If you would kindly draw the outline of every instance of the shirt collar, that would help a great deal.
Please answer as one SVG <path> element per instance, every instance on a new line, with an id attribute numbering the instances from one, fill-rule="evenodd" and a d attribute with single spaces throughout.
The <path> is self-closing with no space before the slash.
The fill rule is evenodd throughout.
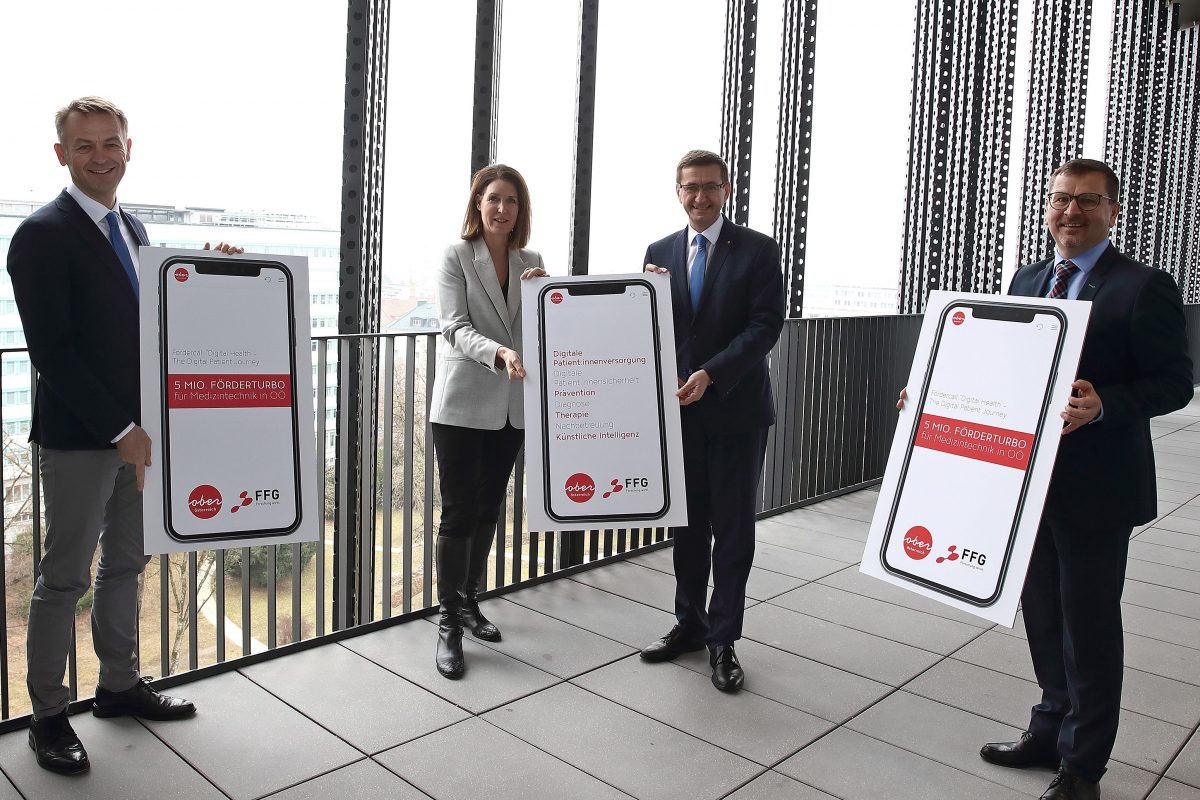
<path id="1" fill-rule="evenodd" d="M 1111 243 L 1109 237 L 1104 240 L 1075 257 L 1067 259 L 1055 247 L 1055 258 L 1052 266 L 1057 267 L 1063 260 L 1070 260 L 1078 269 L 1081 274 L 1086 275 L 1093 269 L 1101 256 Z"/>
<path id="2" fill-rule="evenodd" d="M 116 211 L 120 220 L 120 207 L 118 202 L 111 210 L 101 203 L 88 196 L 72 182 L 67 186 L 66 191 L 80 206 L 85 213 L 98 225 L 104 222 L 105 218 L 110 211 Z"/>
<path id="3" fill-rule="evenodd" d="M 697 231 L 688 225 L 688 243 L 690 247 L 694 243 L 696 235 L 701 234 L 708 240 L 710 245 L 715 245 L 718 241 L 723 225 L 724 217 L 723 214 L 718 216 L 715 222 L 704 231 Z"/>

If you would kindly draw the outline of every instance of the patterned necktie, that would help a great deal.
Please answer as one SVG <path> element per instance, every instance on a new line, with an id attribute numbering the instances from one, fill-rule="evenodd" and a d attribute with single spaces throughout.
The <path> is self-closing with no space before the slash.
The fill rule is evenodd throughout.
<path id="1" fill-rule="evenodd" d="M 1057 265 L 1055 269 L 1056 280 L 1047 296 L 1048 299 L 1063 299 L 1067 297 L 1067 292 L 1068 284 L 1071 278 L 1079 269 L 1075 264 L 1068 260 L 1065 260 Z"/>
<path id="2" fill-rule="evenodd" d="M 706 268 L 708 241 L 704 235 L 700 234 L 695 237 L 697 251 L 689 277 L 690 295 L 693 312 L 697 309 L 703 286 Z"/>
<path id="3" fill-rule="evenodd" d="M 111 210 L 105 217 L 109 231 L 109 238 L 114 250 L 125 270 L 129 279 L 136 298 L 140 297 L 138 277 L 129 251 L 119 227 L 116 212 Z"/>

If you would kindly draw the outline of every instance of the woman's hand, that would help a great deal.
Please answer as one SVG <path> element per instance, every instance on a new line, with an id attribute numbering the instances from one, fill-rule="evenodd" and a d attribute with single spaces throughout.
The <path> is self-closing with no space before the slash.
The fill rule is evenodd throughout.
<path id="1" fill-rule="evenodd" d="M 514 350 L 504 347 L 500 347 L 496 356 L 498 367 L 504 367 L 507 371 L 508 376 L 510 380 L 521 380 L 526 376 L 526 372 L 521 361 L 519 354 Z"/>
<path id="2" fill-rule="evenodd" d="M 520 276 L 522 280 L 527 280 L 533 278 L 544 277 L 548 277 L 548 275 L 544 269 L 540 267 L 535 267 L 524 270 Z"/>

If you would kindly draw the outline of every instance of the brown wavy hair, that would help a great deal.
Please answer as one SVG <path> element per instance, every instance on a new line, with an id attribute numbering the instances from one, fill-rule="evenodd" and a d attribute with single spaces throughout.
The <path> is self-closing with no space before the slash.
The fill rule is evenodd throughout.
<path id="1" fill-rule="evenodd" d="M 525 180 L 518 171 L 504 164 L 494 164 L 482 168 L 476 172 L 472 179 L 466 212 L 462 228 L 461 239 L 468 240 L 481 236 L 483 232 L 482 214 L 477 207 L 486 188 L 494 181 L 501 180 L 509 182 L 517 189 L 518 215 L 512 231 L 509 236 L 510 249 L 524 248 L 528 243 L 531 231 L 531 215 L 530 194 Z"/>

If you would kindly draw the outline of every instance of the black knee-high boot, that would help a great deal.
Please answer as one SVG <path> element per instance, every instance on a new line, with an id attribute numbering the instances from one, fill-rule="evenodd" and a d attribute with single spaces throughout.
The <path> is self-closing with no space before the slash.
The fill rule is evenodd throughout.
<path id="1" fill-rule="evenodd" d="M 436 653 L 436 663 L 439 673 L 450 679 L 460 678 L 466 669 L 462 646 L 463 626 L 463 589 L 468 565 L 470 542 L 469 538 L 457 538 L 438 535 L 436 541 L 435 552 L 440 608 L 439 632 Z"/>
<path id="2" fill-rule="evenodd" d="M 469 563 L 464 589 L 464 600 L 462 614 L 463 623 L 477 639 L 495 642 L 501 640 L 501 634 L 497 627 L 482 614 L 478 602 L 478 593 L 485 584 L 484 576 L 496 528 L 496 522 L 477 528 L 471 543 Z"/>

